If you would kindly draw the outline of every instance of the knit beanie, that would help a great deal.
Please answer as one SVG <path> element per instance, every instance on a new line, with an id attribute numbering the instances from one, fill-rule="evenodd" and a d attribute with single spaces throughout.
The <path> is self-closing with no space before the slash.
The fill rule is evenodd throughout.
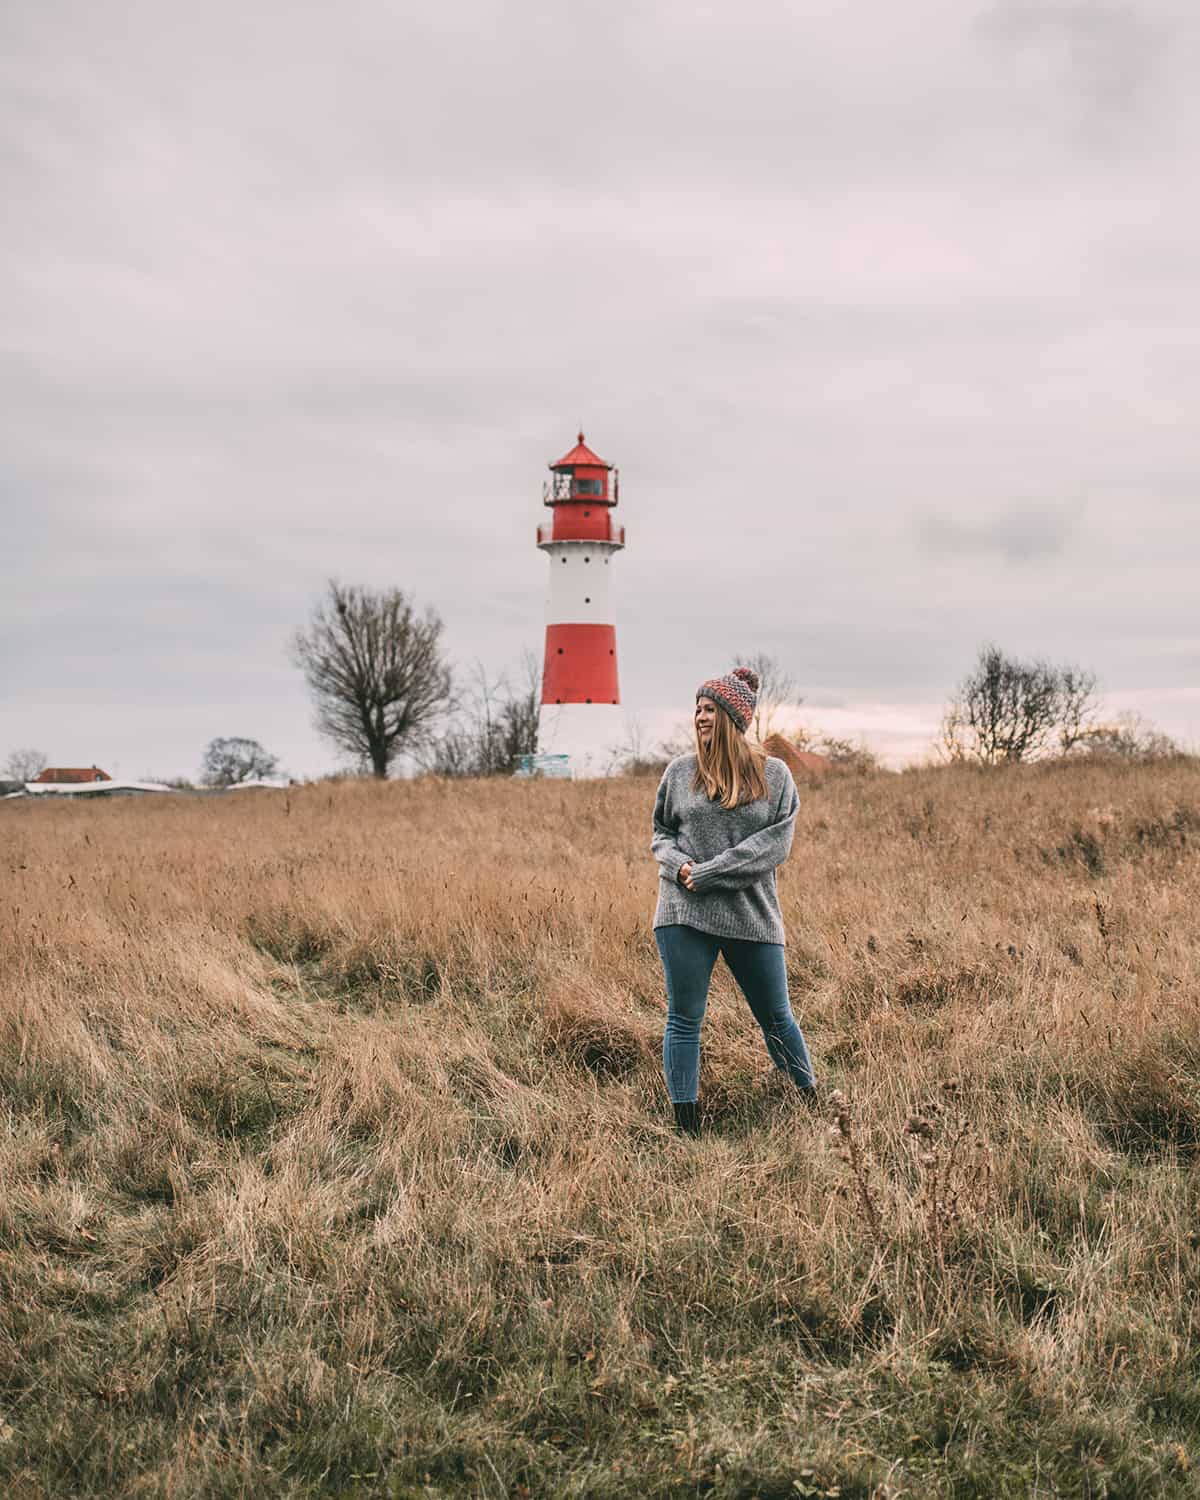
<path id="1" fill-rule="evenodd" d="M 748 729 L 754 713 L 759 685 L 759 675 L 751 668 L 739 665 L 724 676 L 706 681 L 697 689 L 696 698 L 707 697 L 720 706 L 743 734 Z"/>

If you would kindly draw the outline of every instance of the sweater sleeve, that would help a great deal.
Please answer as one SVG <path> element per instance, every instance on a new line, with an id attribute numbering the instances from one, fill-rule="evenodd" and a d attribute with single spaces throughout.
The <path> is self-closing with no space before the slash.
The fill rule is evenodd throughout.
<path id="1" fill-rule="evenodd" d="M 692 866 L 692 889 L 698 893 L 717 888 L 739 888 L 752 884 L 782 864 L 790 853 L 799 806 L 799 799 L 793 778 L 789 772 L 775 807 L 772 820 L 768 825 L 710 860 Z"/>
<path id="2" fill-rule="evenodd" d="M 678 844 L 679 823 L 672 809 L 670 793 L 670 770 L 668 766 L 661 779 L 656 798 L 653 816 L 653 832 L 651 850 L 659 865 L 662 877 L 677 884 L 680 868 L 692 858 Z"/>

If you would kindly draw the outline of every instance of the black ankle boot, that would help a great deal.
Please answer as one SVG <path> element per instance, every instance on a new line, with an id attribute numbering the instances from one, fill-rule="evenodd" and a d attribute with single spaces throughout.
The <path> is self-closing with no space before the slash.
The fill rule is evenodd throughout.
<path id="1" fill-rule="evenodd" d="M 673 1105 L 676 1127 L 682 1133 L 693 1136 L 698 1136 L 700 1132 L 699 1107 L 697 1100 L 688 1102 L 678 1102 Z"/>

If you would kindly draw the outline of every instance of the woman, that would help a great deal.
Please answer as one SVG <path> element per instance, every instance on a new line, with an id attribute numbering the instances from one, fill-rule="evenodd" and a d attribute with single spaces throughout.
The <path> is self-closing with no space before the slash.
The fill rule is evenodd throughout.
<path id="1" fill-rule="evenodd" d="M 666 978 L 668 1013 L 663 1045 L 664 1074 L 679 1130 L 698 1134 L 699 1040 L 711 975 L 718 954 L 722 954 L 762 1030 L 770 1057 L 811 1102 L 814 1084 L 808 1049 L 788 1003 L 783 930 L 774 871 L 789 855 L 799 800 L 788 765 L 746 742 L 745 735 L 755 709 L 759 678 L 751 668 L 737 667 L 726 676 L 704 682 L 697 691 L 695 713 L 696 751 L 673 759 L 662 776 L 654 809 L 652 850 L 660 868 L 660 891 L 653 924 Z"/>

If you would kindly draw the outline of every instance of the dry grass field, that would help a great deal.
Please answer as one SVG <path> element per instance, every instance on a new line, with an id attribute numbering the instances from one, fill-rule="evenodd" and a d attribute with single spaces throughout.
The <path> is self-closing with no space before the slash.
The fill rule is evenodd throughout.
<path id="1" fill-rule="evenodd" d="M 0 1490 L 6 1497 L 457 1496 L 679 1497 L 1198 1496 L 1200 1488 L 1200 761 L 1141 766 L 1101 763 L 838 779 L 804 790 L 794 854 L 782 877 L 793 995 L 827 1098 L 814 1115 L 778 1087 L 746 1008 L 719 974 L 706 1031 L 703 1090 L 712 1127 L 695 1143 L 668 1130 L 658 1055 L 665 1002 L 650 925 L 656 874 L 647 852 L 653 783 L 340 783 L 277 793 L 0 808 Z"/>

